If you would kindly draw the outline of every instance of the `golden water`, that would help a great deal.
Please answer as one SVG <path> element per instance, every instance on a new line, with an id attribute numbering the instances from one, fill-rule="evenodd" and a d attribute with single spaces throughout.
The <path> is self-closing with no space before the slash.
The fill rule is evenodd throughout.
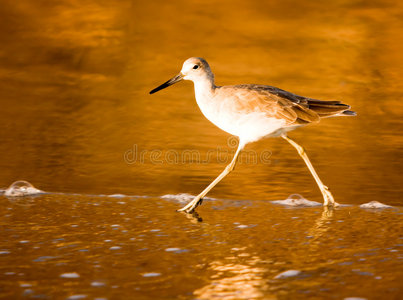
<path id="1" fill-rule="evenodd" d="M 2 115 L 0 123 L 0 187 L 5 188 L 15 180 L 25 179 L 50 194 L 24 199 L 0 198 L 0 297 L 7 299 L 27 297 L 58 298 L 157 299 L 161 298 L 286 299 L 362 297 L 368 299 L 398 299 L 402 292 L 402 213 L 401 208 L 402 130 L 402 5 L 394 1 L 335 1 L 329 2 L 307 1 L 178 1 L 174 3 L 163 1 L 6 1 L 0 7 L 0 102 Z M 225 166 L 235 149 L 234 141 L 204 118 L 195 102 L 191 83 L 185 81 L 151 96 L 147 92 L 179 72 L 183 61 L 190 56 L 201 56 L 209 60 L 218 85 L 245 83 L 269 84 L 303 95 L 320 99 L 339 99 L 351 105 L 358 114 L 355 118 L 335 118 L 289 133 L 305 147 L 323 182 L 331 188 L 337 202 L 350 205 L 328 213 L 320 207 L 289 209 L 269 203 L 297 193 L 312 201 L 321 201 L 321 196 L 312 177 L 294 149 L 281 139 L 269 139 L 248 145 L 242 160 L 235 170 L 208 195 L 221 200 L 205 201 L 199 209 L 199 219 L 174 212 L 185 203 L 177 197 L 165 198 L 161 195 L 198 194 Z M 395 207 L 380 211 L 363 210 L 357 205 L 376 200 Z M 276 278 L 282 271 L 299 270 L 296 276 Z M 131 195 L 123 198 L 99 196 L 112 194 Z M 74 279 L 60 276 L 72 272 Z"/>

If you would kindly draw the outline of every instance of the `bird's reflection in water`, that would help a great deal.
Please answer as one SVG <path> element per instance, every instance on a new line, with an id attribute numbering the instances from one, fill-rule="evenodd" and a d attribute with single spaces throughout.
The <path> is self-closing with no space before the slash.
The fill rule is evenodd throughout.
<path id="1" fill-rule="evenodd" d="M 216 298 L 221 299 L 254 299 L 259 298 L 271 299 L 270 295 L 267 294 L 268 288 L 267 280 L 265 280 L 266 269 L 256 266 L 261 260 L 258 256 L 253 256 L 243 264 L 239 264 L 231 262 L 227 263 L 220 261 L 214 261 L 209 264 L 209 269 L 215 272 L 215 274 L 211 276 L 211 282 L 205 286 L 194 291 L 194 295 L 199 299 L 212 299 Z M 240 257 L 245 256 L 249 256 L 249 253 L 240 253 L 236 256 L 228 257 L 226 259 L 232 261 L 236 260 Z"/>
<path id="2" fill-rule="evenodd" d="M 320 239 L 330 228 L 330 221 L 333 219 L 334 215 L 334 208 L 330 207 L 324 206 L 321 214 L 319 218 L 317 219 L 316 219 L 315 223 L 309 231 L 308 236 L 312 237 L 311 244 L 317 244 L 318 239 Z"/>
<path id="3" fill-rule="evenodd" d="M 203 220 L 200 216 L 196 211 L 191 212 L 193 213 L 179 212 L 184 215 L 185 215 L 187 219 L 189 219 L 191 223 L 197 224 L 198 223 L 203 222 Z"/>

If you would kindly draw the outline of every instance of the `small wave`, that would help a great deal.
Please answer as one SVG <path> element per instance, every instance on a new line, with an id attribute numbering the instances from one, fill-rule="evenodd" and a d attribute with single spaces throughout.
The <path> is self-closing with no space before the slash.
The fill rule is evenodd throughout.
<path id="1" fill-rule="evenodd" d="M 321 206 L 322 204 L 318 202 L 312 201 L 306 199 L 302 196 L 298 194 L 291 194 L 287 199 L 283 200 L 279 200 L 271 201 L 271 203 L 287 206 L 296 207 L 310 207 Z"/>
<path id="2" fill-rule="evenodd" d="M 11 186 L 4 191 L 4 195 L 10 197 L 20 197 L 41 194 L 45 193 L 45 192 L 38 189 L 33 186 L 32 184 L 28 182 L 23 180 L 18 180 L 20 181 L 16 181 L 10 185 Z"/>
<path id="3" fill-rule="evenodd" d="M 378 202 L 379 201 L 370 201 L 372 202 L 365 203 L 360 205 L 360 208 L 369 209 L 389 209 L 394 207 Z"/>
<path id="4" fill-rule="evenodd" d="M 24 198 L 26 196 L 33 196 L 43 194 L 65 195 L 76 196 L 81 196 L 104 197 L 119 199 L 120 198 L 157 198 L 154 196 L 118 194 L 120 193 L 106 195 L 104 194 L 93 195 L 76 193 L 68 193 L 46 192 L 36 188 L 30 183 L 24 180 L 19 180 L 14 182 L 6 189 L 0 189 L 0 196 L 3 195 L 11 199 L 29 199 L 32 197 Z M 304 197 L 298 194 L 292 194 L 287 199 L 270 201 L 271 203 L 288 207 L 313 207 L 322 206 L 322 203 L 305 199 Z M 159 198 L 169 200 L 173 200 L 183 204 L 187 203 L 197 197 L 188 193 L 180 193 L 178 194 L 168 194 L 160 196 Z M 370 201 L 370 202 L 359 205 L 360 208 L 367 209 L 391 209 L 395 207 L 387 205 L 377 201 Z M 230 200 L 228 199 L 219 199 L 210 197 L 206 197 L 202 200 Z M 356 206 L 354 205 L 343 204 L 339 206 Z M 32 205 L 32 203 L 24 203 L 24 205 Z M 242 201 L 241 199 L 236 201 Z"/>

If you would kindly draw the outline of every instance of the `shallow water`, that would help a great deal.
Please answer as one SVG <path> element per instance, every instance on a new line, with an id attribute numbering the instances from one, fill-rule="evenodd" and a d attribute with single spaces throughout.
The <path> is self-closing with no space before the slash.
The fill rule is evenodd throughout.
<path id="1" fill-rule="evenodd" d="M 228 299 L 271 298 L 275 299 L 363 297 L 369 299 L 397 299 L 402 292 L 401 234 L 402 222 L 402 118 L 402 4 L 395 1 L 333 1 L 329 3 L 284 1 L 265 3 L 261 1 L 179 1 L 174 4 L 161 1 L 86 1 L 64 0 L 54 4 L 48 1 L 6 1 L 0 7 L 0 101 L 2 116 L 0 120 L 0 188 L 6 188 L 15 180 L 28 180 L 38 189 L 52 193 L 30 198 L 7 198 L 1 195 L 0 295 L 4 298 L 28 297 L 59 298 L 167 298 L 173 297 L 211 299 L 215 296 Z M 200 112 L 195 102 L 191 82 L 180 83 L 151 96 L 147 92 L 178 72 L 183 61 L 190 56 L 203 56 L 208 60 L 219 84 L 255 83 L 270 84 L 299 94 L 321 99 L 339 99 L 351 105 L 359 116 L 352 118 L 334 118 L 290 133 L 306 150 L 324 183 L 330 187 L 337 201 L 345 205 L 330 214 L 319 207 L 288 208 L 271 202 L 298 193 L 310 201 L 322 202 L 321 196 L 312 177 L 294 149 L 281 139 L 269 139 L 248 145 L 236 169 L 208 195 L 219 200 L 206 200 L 198 210 L 203 221 L 174 212 L 184 203 L 182 193 L 197 194 L 223 169 L 235 151 L 236 141 L 207 121 Z M 394 208 L 381 210 L 363 210 L 359 204 L 378 201 Z M 122 198 L 94 196 L 112 194 L 139 195 Z"/>

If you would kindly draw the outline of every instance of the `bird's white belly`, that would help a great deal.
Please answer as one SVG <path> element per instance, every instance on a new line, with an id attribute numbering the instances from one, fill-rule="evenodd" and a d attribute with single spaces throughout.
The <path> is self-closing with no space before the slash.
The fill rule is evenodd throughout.
<path id="1" fill-rule="evenodd" d="M 284 120 L 272 118 L 268 117 L 265 113 L 260 111 L 246 112 L 238 111 L 225 106 L 227 103 L 224 102 L 218 103 L 214 101 L 209 102 L 201 101 L 197 101 L 200 108 L 205 117 L 219 128 L 231 134 L 239 137 L 242 142 L 247 143 L 256 141 L 266 136 L 270 136 L 272 134 L 278 134 L 278 131 L 285 125 L 286 121 Z"/>

